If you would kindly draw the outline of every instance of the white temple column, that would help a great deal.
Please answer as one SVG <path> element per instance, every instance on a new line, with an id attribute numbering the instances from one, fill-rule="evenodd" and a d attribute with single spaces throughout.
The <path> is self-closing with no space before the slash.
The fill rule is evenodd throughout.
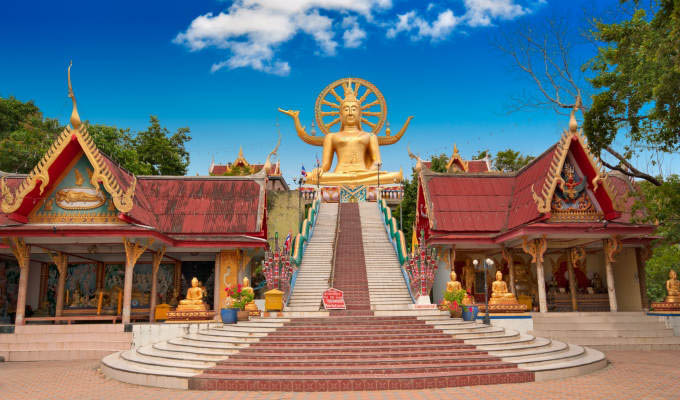
<path id="1" fill-rule="evenodd" d="M 536 264 L 538 293 L 539 301 L 539 309 L 541 313 L 547 313 L 547 300 L 545 282 L 545 277 L 543 263 L 543 257 L 547 248 L 547 240 L 544 234 L 541 238 L 529 241 L 525 236 L 523 239 L 522 247 L 524 252 L 532 256 L 531 262 Z"/>
<path id="2" fill-rule="evenodd" d="M 142 246 L 137 243 L 132 242 L 125 238 L 124 239 L 124 244 L 126 255 L 125 274 L 124 281 L 123 296 L 122 319 L 122 323 L 125 324 L 130 323 L 131 311 L 131 297 L 133 278 L 133 274 L 134 268 L 138 259 L 153 241 L 154 240 L 149 241 L 146 246 Z"/>
<path id="3" fill-rule="evenodd" d="M 18 286 L 16 309 L 15 325 L 24 325 L 25 323 L 24 318 L 25 312 L 27 288 L 30 263 L 30 245 L 27 245 L 23 239 L 19 238 L 9 238 L 7 242 L 18 263 L 20 270 L 20 274 Z"/>
<path id="4" fill-rule="evenodd" d="M 614 276 L 612 264 L 616 255 L 621 249 L 621 241 L 616 237 L 603 240 L 603 249 L 605 262 L 607 286 L 610 306 L 610 312 L 618 312 L 618 307 L 614 282 Z"/>
<path id="5" fill-rule="evenodd" d="M 63 313 L 64 304 L 65 286 L 68 262 L 68 256 L 60 252 L 55 253 L 57 254 L 50 254 L 51 257 L 54 263 L 57 268 L 59 274 L 57 288 L 56 299 L 55 316 L 61 316 Z"/>
<path id="6" fill-rule="evenodd" d="M 157 251 L 153 253 L 152 264 L 152 281 L 151 288 L 150 301 L 149 322 L 155 322 L 155 310 L 157 303 L 157 280 L 158 272 L 163 256 L 165 252 L 165 247 L 163 247 Z"/>

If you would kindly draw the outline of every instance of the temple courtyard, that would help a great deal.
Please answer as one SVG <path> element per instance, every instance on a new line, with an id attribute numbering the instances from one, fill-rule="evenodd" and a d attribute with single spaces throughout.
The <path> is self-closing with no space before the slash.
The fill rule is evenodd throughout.
<path id="1" fill-rule="evenodd" d="M 312 393 L 194 391 L 161 389 L 127 384 L 105 377 L 100 370 L 100 360 L 22 362 L 0 363 L 0 399 L 30 400 L 49 399 L 161 399 L 165 400 L 180 399 L 429 399 L 457 398 L 462 399 L 680 399 L 680 369 L 676 368 L 680 351 L 613 351 L 605 353 L 611 364 L 606 368 L 590 374 L 556 381 L 537 382 L 405 391 Z"/>

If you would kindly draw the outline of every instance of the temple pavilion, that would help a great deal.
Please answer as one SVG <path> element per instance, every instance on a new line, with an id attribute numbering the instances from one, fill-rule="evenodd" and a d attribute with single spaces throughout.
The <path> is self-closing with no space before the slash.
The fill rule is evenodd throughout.
<path id="1" fill-rule="evenodd" d="M 65 128 L 29 175 L 0 173 L 0 316 L 6 323 L 12 318 L 17 326 L 27 321 L 60 318 L 91 320 L 118 319 L 125 323 L 135 320 L 154 320 L 156 305 L 161 304 L 175 305 L 183 296 L 193 277 L 197 277 L 207 293 L 206 302 L 216 310 L 224 301 L 224 286 L 234 284 L 248 274 L 267 246 L 266 191 L 273 173 L 281 186 L 280 168 L 267 160 L 258 170 L 244 176 L 221 176 L 211 167 L 211 176 L 135 176 L 98 149 L 78 115 L 73 93 L 72 125 Z"/>
<path id="2" fill-rule="evenodd" d="M 484 290 L 490 288 L 497 268 L 501 270 L 510 290 L 532 311 L 639 311 L 647 307 L 644 264 L 655 229 L 653 225 L 634 223 L 632 213 L 634 183 L 621 173 L 604 173 L 598 159 L 591 153 L 572 113 L 570 123 L 559 141 L 514 174 L 494 171 L 486 160 L 463 160 L 456 147 L 444 174 L 433 172 L 425 162 L 419 162 L 416 229 L 424 233 L 427 243 L 441 249 L 446 266 L 439 269 L 433 292 L 434 300 L 440 300 L 445 289 L 449 268 L 453 266 L 464 287 L 480 302 L 484 303 Z M 487 258 L 493 263 L 485 278 L 484 267 Z"/>

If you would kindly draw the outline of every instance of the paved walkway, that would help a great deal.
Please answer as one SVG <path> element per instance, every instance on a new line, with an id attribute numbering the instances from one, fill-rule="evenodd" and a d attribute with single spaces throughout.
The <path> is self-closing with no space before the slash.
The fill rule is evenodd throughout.
<path id="1" fill-rule="evenodd" d="M 97 399 L 116 400 L 120 399 L 159 400 L 188 399 L 237 399 L 241 400 L 258 399 L 442 399 L 458 398 L 473 399 L 607 399 L 680 399 L 680 351 L 650 352 L 621 352 L 607 352 L 611 365 L 607 368 L 592 374 L 558 381 L 541 382 L 412 391 L 310 393 L 265 393 L 179 391 L 135 386 L 108 379 L 98 370 L 99 362 L 95 360 L 87 361 L 0 363 L 0 399 L 16 400 L 29 399 L 35 400 L 46 399 Z"/>

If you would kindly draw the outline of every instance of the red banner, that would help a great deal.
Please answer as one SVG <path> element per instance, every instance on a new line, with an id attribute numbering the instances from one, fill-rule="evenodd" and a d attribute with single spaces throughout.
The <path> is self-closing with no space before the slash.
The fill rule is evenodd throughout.
<path id="1" fill-rule="evenodd" d="M 334 288 L 330 288 L 323 293 L 323 305 L 326 310 L 335 309 L 346 309 L 346 305 L 344 301 L 343 292 L 340 290 Z"/>

